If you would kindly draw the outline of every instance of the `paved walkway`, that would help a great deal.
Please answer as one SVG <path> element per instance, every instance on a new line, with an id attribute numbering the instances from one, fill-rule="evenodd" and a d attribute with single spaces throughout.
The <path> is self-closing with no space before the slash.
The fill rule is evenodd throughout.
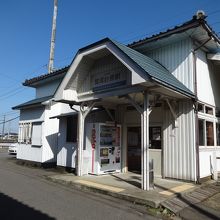
<path id="1" fill-rule="evenodd" d="M 167 208 L 176 214 L 178 214 L 185 215 L 185 211 L 190 207 L 191 209 L 195 209 L 195 211 L 200 211 L 200 212 L 204 211 L 204 213 L 208 214 L 208 212 L 199 208 L 199 204 L 200 204 L 220 192 L 220 186 L 216 185 L 216 183 L 210 180 L 209 184 L 204 184 L 199 187 L 196 187 L 193 191 L 180 194 L 173 198 L 167 200 L 161 203 L 162 205 L 163 206 Z M 220 217 L 220 211 L 219 209 L 219 213 L 215 213 L 216 215 Z M 207 207 L 213 208 L 211 206 L 207 204 Z M 212 211 L 210 211 L 211 215 Z"/>
<path id="2" fill-rule="evenodd" d="M 140 189 L 141 185 L 141 175 L 133 173 L 128 173 L 124 174 L 120 173 L 121 174 L 111 174 L 103 176 L 88 176 L 78 177 L 72 174 L 60 174 L 47 177 L 54 181 L 68 184 L 72 184 L 73 187 L 82 189 L 87 190 L 99 192 L 113 196 L 119 198 L 128 200 L 135 203 L 144 204 L 156 208 L 160 206 L 163 202 L 176 196 L 177 195 L 190 191 L 197 187 L 195 184 L 190 183 L 186 183 L 179 181 L 170 180 L 166 179 L 156 178 L 155 177 L 154 186 L 151 191 L 144 191 Z"/>

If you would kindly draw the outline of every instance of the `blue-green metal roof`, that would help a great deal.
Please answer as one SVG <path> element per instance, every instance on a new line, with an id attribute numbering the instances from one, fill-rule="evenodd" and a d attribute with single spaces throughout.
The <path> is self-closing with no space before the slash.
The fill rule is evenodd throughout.
<path id="1" fill-rule="evenodd" d="M 49 100 L 54 97 L 52 96 L 47 96 L 45 97 L 37 98 L 21 104 L 11 108 L 14 110 L 16 110 L 26 108 L 28 107 L 40 105 L 41 103 Z"/>
<path id="2" fill-rule="evenodd" d="M 159 63 L 151 58 L 132 49 L 116 41 L 112 40 L 109 40 L 115 45 L 124 53 L 137 65 L 143 69 L 148 75 L 153 80 L 165 86 L 191 97 L 195 97 L 194 93 L 191 91 L 173 75 L 163 66 Z"/>

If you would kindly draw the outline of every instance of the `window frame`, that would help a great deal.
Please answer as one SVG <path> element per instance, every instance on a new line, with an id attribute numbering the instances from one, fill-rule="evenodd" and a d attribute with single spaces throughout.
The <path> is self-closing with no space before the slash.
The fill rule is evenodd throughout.
<path id="1" fill-rule="evenodd" d="M 200 136 L 199 137 L 199 146 L 202 147 L 208 147 L 208 148 L 217 146 L 217 134 L 216 125 L 217 121 L 218 121 L 215 113 L 216 111 L 215 107 L 211 106 L 207 104 L 202 103 L 198 103 L 198 130 L 199 128 L 199 120 L 202 120 L 203 122 L 203 139 L 204 145 L 200 145 Z M 213 145 L 208 145 L 207 130 L 207 123 L 212 123 L 213 139 Z M 210 110 L 212 111 L 210 115 L 209 109 Z M 199 105 L 201 110 L 200 112 L 199 110 Z M 200 130 L 199 129 L 199 134 L 200 134 Z"/>
<path id="2" fill-rule="evenodd" d="M 158 125 L 153 126 L 152 124 L 150 127 L 149 125 L 149 140 L 150 144 L 149 149 L 156 150 L 162 150 L 162 127 Z M 157 132 L 157 135 L 159 130 L 159 137 L 160 139 L 159 140 L 153 139 L 154 131 L 154 130 L 157 130 L 156 134 Z M 158 144 L 160 144 L 159 148 L 154 146 Z"/>
<path id="3" fill-rule="evenodd" d="M 28 121 L 26 123 L 26 121 L 24 122 L 19 122 L 19 130 L 18 143 L 25 144 L 31 144 L 32 140 L 32 122 Z"/>

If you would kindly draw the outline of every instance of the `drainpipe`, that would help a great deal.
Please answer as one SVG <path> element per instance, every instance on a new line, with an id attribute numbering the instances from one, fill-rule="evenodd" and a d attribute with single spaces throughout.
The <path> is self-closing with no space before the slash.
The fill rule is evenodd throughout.
<path id="1" fill-rule="evenodd" d="M 196 55 L 196 51 L 202 47 L 213 38 L 209 37 L 207 40 L 200 45 L 194 49 L 192 50 L 193 58 L 193 69 L 194 83 L 194 87 L 195 99 L 194 103 L 195 107 L 195 127 L 196 145 L 196 183 L 199 184 L 200 184 L 200 169 L 199 152 L 199 129 L 198 125 L 199 121 L 198 116 L 198 99 L 197 82 L 197 76 Z"/>

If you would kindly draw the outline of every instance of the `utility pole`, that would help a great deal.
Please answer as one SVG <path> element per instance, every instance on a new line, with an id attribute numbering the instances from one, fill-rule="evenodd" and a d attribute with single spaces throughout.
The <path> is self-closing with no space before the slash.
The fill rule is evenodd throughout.
<path id="1" fill-rule="evenodd" d="M 10 133 L 10 120 L 8 123 L 8 138 L 6 139 L 9 139 Z"/>
<path id="2" fill-rule="evenodd" d="M 2 139 L 4 135 L 5 125 L 5 117 L 7 116 L 4 115 L 3 123 L 1 124 L 3 124 L 2 131 Z"/>
<path id="3" fill-rule="evenodd" d="M 53 14 L 52 27 L 51 39 L 50 46 L 50 53 L 49 62 L 48 69 L 48 73 L 51 73 L 53 71 L 54 65 L 54 58 L 55 42 L 56 28 L 56 24 L 57 12 L 58 0 L 54 0 L 54 10 Z"/>

